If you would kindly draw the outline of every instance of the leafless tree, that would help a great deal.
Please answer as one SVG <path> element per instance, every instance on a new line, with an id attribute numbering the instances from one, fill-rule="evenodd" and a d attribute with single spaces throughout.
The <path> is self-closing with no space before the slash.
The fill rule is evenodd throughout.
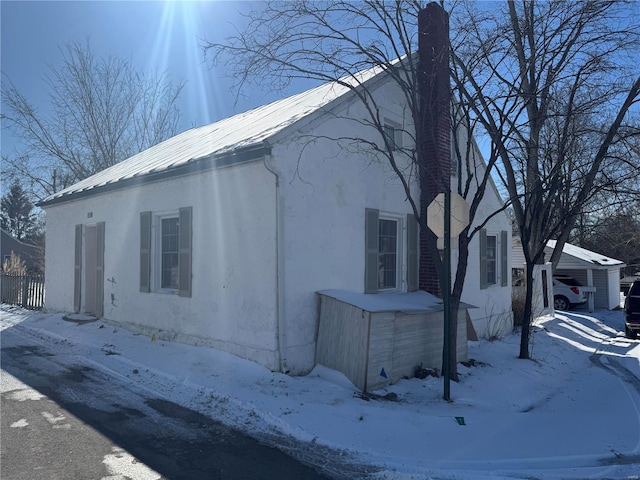
<path id="1" fill-rule="evenodd" d="M 638 42 L 637 4 L 611 1 L 535 2 L 529 0 L 482 3 L 460 0 L 445 5 L 451 15 L 452 80 L 457 106 L 470 133 L 485 134 L 491 141 L 484 172 L 467 172 L 474 187 L 465 192 L 474 214 L 492 173 L 501 183 L 508 196 L 525 251 L 527 285 L 531 288 L 534 265 L 544 262 L 544 248 L 549 238 L 559 240 L 551 262 L 555 262 L 586 204 L 598 190 L 618 188 L 622 179 L 614 172 L 633 172 L 633 162 L 621 162 L 618 147 L 638 132 L 629 120 L 640 93 L 637 58 Z M 217 60 L 226 58 L 241 90 L 247 83 L 265 88 L 265 77 L 273 90 L 288 86 L 293 79 L 335 81 L 353 89 L 370 113 L 369 124 L 384 137 L 382 119 L 377 115 L 376 100 L 358 80 L 356 73 L 378 65 L 402 89 L 415 126 L 422 124 L 419 96 L 416 81 L 418 69 L 416 59 L 418 11 L 425 6 L 419 1 L 395 2 L 330 0 L 323 2 L 295 0 L 283 2 L 268 2 L 250 14 L 246 28 L 223 44 L 205 44 Z M 459 257 L 452 297 L 454 309 L 466 274 L 467 245 L 478 229 L 468 230 L 460 234 Z M 423 230 L 428 231 L 417 201 L 412 199 L 406 170 L 400 169 L 393 148 L 386 144 L 378 153 L 388 160 L 405 186 L 406 193 Z M 528 359 L 532 295 L 528 287 L 519 357 Z M 415 165 L 420 165 L 422 151 L 415 149 L 407 153 Z M 415 140 L 422 133 L 418 130 L 405 132 Z M 459 183 L 458 190 L 464 194 L 466 185 Z"/>
<path id="2" fill-rule="evenodd" d="M 277 90 L 285 88 L 295 79 L 335 82 L 350 89 L 369 113 L 364 122 L 377 134 L 380 141 L 372 142 L 370 138 L 353 138 L 348 135 L 333 140 L 348 148 L 356 144 L 360 152 L 366 151 L 388 162 L 401 182 L 423 234 L 430 237 L 431 252 L 427 252 L 435 262 L 441 281 L 443 277 L 442 264 L 433 233 L 427 228 L 425 215 L 418 197 L 411 189 L 423 162 L 424 153 L 420 147 L 420 136 L 430 134 L 413 125 L 424 125 L 425 112 L 418 92 L 418 13 L 426 4 L 420 1 L 395 2 L 334 0 L 322 1 L 293 0 L 289 1 L 270 1 L 262 4 L 250 13 L 246 27 L 223 43 L 205 43 L 205 50 L 213 53 L 214 61 L 225 61 L 235 78 L 238 92 L 248 85 Z M 463 147 L 457 151 L 466 179 L 457 186 L 470 205 L 472 222 L 476 215 L 497 156 L 493 154 L 483 166 L 472 140 L 475 124 L 469 121 L 463 104 L 452 116 L 454 133 L 468 132 Z M 378 107 L 380 99 L 374 96 L 369 86 L 358 73 L 376 67 L 393 82 L 402 93 L 410 121 L 403 129 L 404 136 L 413 140 L 398 150 L 386 135 L 383 115 Z M 451 297 L 451 343 L 449 365 L 452 379 L 457 380 L 456 363 L 456 341 L 457 315 L 466 274 L 469 243 L 490 217 L 465 229 L 459 236 L 458 259 Z"/>
<path id="3" fill-rule="evenodd" d="M 580 237 L 577 242 L 581 247 L 605 254 L 610 257 L 623 261 L 627 267 L 625 268 L 628 276 L 640 271 L 640 217 L 638 213 L 640 206 L 639 201 L 623 205 L 619 205 L 614 208 L 600 210 L 582 218 Z"/>
<path id="4" fill-rule="evenodd" d="M 11 158 L 4 158 L 4 172 L 28 181 L 38 199 L 62 189 L 78 181 L 119 162 L 140 151 L 176 134 L 179 115 L 176 103 L 184 84 L 173 85 L 165 74 L 151 76 L 137 72 L 130 62 L 111 56 L 98 58 L 87 43 L 70 43 L 62 49 L 62 62 L 60 66 L 51 66 L 47 80 L 50 98 L 49 108 L 43 112 L 34 107 L 8 78 L 3 78 L 2 100 L 4 104 L 2 121 L 25 145 L 24 151 Z"/>
<path id="5" fill-rule="evenodd" d="M 612 177 L 612 172 L 624 170 L 626 164 L 616 157 L 616 149 L 629 135 L 637 135 L 637 129 L 629 121 L 640 92 L 640 79 L 637 59 L 639 26 L 637 4 L 609 1 L 538 2 L 523 0 L 487 5 L 470 2 L 456 5 L 453 46 L 456 83 L 473 113 L 473 119 L 483 126 L 499 156 L 498 172 L 512 204 L 525 255 L 527 285 L 531 288 L 534 265 L 544 262 L 544 248 L 549 239 L 558 239 L 551 260 L 556 265 L 563 247 L 583 209 L 599 186 L 616 187 L 622 179 Z M 520 358 L 528 358 L 532 292 L 528 287 L 525 305 L 525 321 L 522 329 Z"/>

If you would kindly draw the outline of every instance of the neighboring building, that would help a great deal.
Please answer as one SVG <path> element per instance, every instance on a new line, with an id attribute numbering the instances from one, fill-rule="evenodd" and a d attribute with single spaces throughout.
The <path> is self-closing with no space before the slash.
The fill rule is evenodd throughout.
<path id="1" fill-rule="evenodd" d="M 418 230 L 405 191 L 386 160 L 348 139 L 361 138 L 381 146 L 383 137 L 363 121 L 369 115 L 357 96 L 345 86 L 328 84 L 209 125 L 188 130 L 47 198 L 41 205 L 46 211 L 47 310 L 89 312 L 138 332 L 181 342 L 214 347 L 260 363 L 270 369 L 302 374 L 314 367 L 319 316 L 319 292 L 325 290 L 365 293 L 365 282 L 377 282 L 377 296 L 417 289 Z M 511 238 L 511 225 L 506 213 L 494 216 L 472 245 L 463 300 L 480 308 L 468 310 L 478 335 L 489 334 L 495 317 L 501 329 L 511 326 L 510 251 L 505 240 Z M 411 139 L 399 126 L 411 130 L 411 120 L 403 107 L 403 94 L 378 70 L 363 72 L 361 77 L 378 101 L 379 110 L 396 145 L 410 145 Z M 481 215 L 493 213 L 502 203 L 493 185 L 487 192 Z M 476 153 L 477 168 L 484 168 L 480 153 Z M 417 184 L 410 185 L 417 199 Z"/>
<path id="2" fill-rule="evenodd" d="M 593 297 L 593 307 L 611 310 L 620 307 L 620 295 L 621 287 L 620 283 L 621 269 L 626 266 L 623 262 L 589 250 L 566 243 L 564 247 L 554 274 L 573 277 L 585 286 L 595 287 L 595 293 Z M 524 268 L 525 261 L 520 239 L 514 239 L 513 262 L 514 268 Z M 549 260 L 556 245 L 556 240 L 550 240 L 545 248 L 545 259 Z"/>
<path id="3" fill-rule="evenodd" d="M 27 271 L 37 273 L 42 273 L 44 262 L 44 253 L 42 248 L 35 245 L 29 244 L 16 239 L 2 228 L 1 231 L 0 252 L 1 258 L 0 269 L 6 260 L 10 259 L 12 252 L 19 257 L 25 264 Z"/>

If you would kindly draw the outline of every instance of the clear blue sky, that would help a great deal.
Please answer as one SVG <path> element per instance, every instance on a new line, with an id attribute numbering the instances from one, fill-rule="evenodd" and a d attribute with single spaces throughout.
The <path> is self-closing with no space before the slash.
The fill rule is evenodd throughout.
<path id="1" fill-rule="evenodd" d="M 62 60 L 59 48 L 72 41 L 90 41 L 94 53 L 99 56 L 112 54 L 131 61 L 137 69 L 149 72 L 166 72 L 174 82 L 186 81 L 179 105 L 181 112 L 180 131 L 224 118 L 296 92 L 295 85 L 291 90 L 268 96 L 259 91 L 246 91 L 236 106 L 231 84 L 223 66 L 211 68 L 211 62 L 203 60 L 202 39 L 220 41 L 245 24 L 241 13 L 250 10 L 250 3 L 212 0 L 195 2 L 191 1 L 11 1 L 1 0 L 0 5 L 1 33 L 1 46 L 0 59 L 3 81 L 10 79 L 35 107 L 46 111 L 48 99 L 45 76 L 50 72 L 49 66 L 58 66 Z M 2 134 L 2 154 L 13 155 L 21 144 L 4 128 Z"/>

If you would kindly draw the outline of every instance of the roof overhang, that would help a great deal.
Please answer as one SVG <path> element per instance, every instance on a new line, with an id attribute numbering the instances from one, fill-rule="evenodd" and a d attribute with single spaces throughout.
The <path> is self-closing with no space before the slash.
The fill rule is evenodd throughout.
<path id="1" fill-rule="evenodd" d="M 220 168 L 246 163 L 259 160 L 271 154 L 272 146 L 265 142 L 223 153 L 209 155 L 195 159 L 175 167 L 155 172 L 150 172 L 81 190 L 58 196 L 53 196 L 35 205 L 43 208 L 100 194 L 161 181 L 177 177 L 191 175 Z"/>

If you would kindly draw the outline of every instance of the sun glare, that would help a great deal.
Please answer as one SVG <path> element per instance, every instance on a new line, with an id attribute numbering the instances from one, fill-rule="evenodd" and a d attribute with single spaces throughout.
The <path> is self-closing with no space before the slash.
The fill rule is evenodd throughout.
<path id="1" fill-rule="evenodd" d="M 205 59 L 201 45 L 204 40 L 223 39 L 236 8 L 227 2 L 207 1 L 164 1 L 154 41 L 147 60 L 147 72 L 170 72 L 172 82 L 185 81 L 180 101 L 182 130 L 215 122 L 230 115 L 229 87 Z M 194 251 L 208 251 L 207 256 L 199 257 L 194 253 L 193 262 L 206 261 L 215 267 L 215 280 L 211 280 L 215 288 L 219 288 L 221 295 L 209 298 L 209 311 L 216 317 L 218 334 L 230 327 L 231 294 L 223 295 L 229 284 L 236 289 L 238 274 L 228 260 L 236 249 L 244 249 L 246 265 L 259 265 L 261 252 L 256 252 L 243 243 L 248 240 L 242 229 L 242 225 L 250 225 L 254 207 L 245 200 L 245 170 L 222 169 L 209 181 L 195 182 L 191 185 L 198 191 L 184 193 L 190 195 L 197 195 L 212 203 L 194 212 L 194 223 L 201 225 L 202 234 L 194 237 L 194 242 L 202 242 Z M 251 288 L 250 280 L 244 288 Z M 251 308 L 245 304 L 242 308 Z"/>
<path id="2" fill-rule="evenodd" d="M 211 69 L 209 64 L 205 61 L 201 44 L 203 38 L 210 37 L 220 32 L 208 31 L 216 28 L 215 14 L 225 8 L 224 2 L 178 1 L 170 0 L 164 2 L 161 20 L 158 27 L 154 44 L 149 56 L 147 70 L 151 72 L 171 72 L 173 82 L 184 81 L 185 85 L 180 103 L 182 118 L 185 124 L 183 129 L 207 124 L 226 116 L 218 106 L 222 104 L 220 91 L 217 80 Z"/>

